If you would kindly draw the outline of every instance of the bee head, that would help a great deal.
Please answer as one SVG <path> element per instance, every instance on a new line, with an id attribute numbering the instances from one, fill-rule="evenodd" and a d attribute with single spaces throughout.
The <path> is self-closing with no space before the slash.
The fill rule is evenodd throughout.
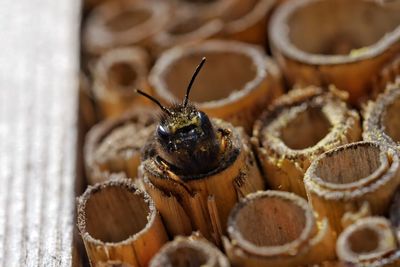
<path id="1" fill-rule="evenodd" d="M 209 118 L 204 112 L 200 111 L 188 102 L 190 90 L 195 79 L 198 73 L 205 62 L 204 57 L 196 70 L 188 86 L 185 97 L 182 104 L 175 105 L 168 108 L 164 107 L 159 101 L 141 91 L 137 90 L 138 93 L 147 97 L 160 106 L 163 111 L 163 114 L 157 127 L 155 135 L 157 142 L 157 149 L 160 157 L 175 168 L 185 173 L 196 174 L 200 174 L 211 170 L 216 167 L 217 160 L 219 153 L 219 144 L 212 124 Z"/>

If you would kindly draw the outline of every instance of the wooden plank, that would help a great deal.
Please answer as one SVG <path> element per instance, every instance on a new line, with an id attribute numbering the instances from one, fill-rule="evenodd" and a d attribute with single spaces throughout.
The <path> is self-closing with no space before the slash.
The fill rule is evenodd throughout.
<path id="1" fill-rule="evenodd" d="M 0 1 L 0 187 L 0 266 L 72 266 L 72 247 L 74 223 L 74 195 L 77 130 L 78 86 L 77 76 L 78 70 L 78 42 L 80 1 L 76 0 L 18 0 L 18 1 Z"/>

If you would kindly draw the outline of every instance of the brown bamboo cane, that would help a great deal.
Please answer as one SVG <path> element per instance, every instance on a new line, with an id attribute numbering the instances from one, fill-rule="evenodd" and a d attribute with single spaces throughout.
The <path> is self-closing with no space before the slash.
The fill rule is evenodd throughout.
<path id="1" fill-rule="evenodd" d="M 201 57 L 207 57 L 207 62 L 196 80 L 195 88 L 191 94 L 191 99 L 198 107 L 210 116 L 224 119 L 238 126 L 243 126 L 248 133 L 251 131 L 252 124 L 260 112 L 274 99 L 282 93 L 281 79 L 279 70 L 274 63 L 262 52 L 254 46 L 238 42 L 215 40 L 191 46 L 178 47 L 167 51 L 158 59 L 149 76 L 149 82 L 156 95 L 165 103 L 176 101 L 184 94 L 187 82 L 192 75 L 191 71 Z"/>
<path id="2" fill-rule="evenodd" d="M 398 242 L 393 228 L 388 220 L 383 217 L 367 217 L 357 221 L 345 229 L 339 236 L 336 246 L 337 255 L 342 262 L 356 266 L 361 266 L 391 267 L 400 266 L 400 251 Z"/>
<path id="3" fill-rule="evenodd" d="M 223 28 L 223 22 L 219 19 L 207 19 L 199 14 L 194 14 L 187 12 L 177 17 L 161 31 L 151 39 L 151 51 L 153 57 L 158 57 L 165 51 L 175 46 L 184 45 L 192 45 L 197 44 L 206 40 L 220 36 Z"/>
<path id="4" fill-rule="evenodd" d="M 230 264 L 226 256 L 216 247 L 211 243 L 204 239 L 195 235 L 187 237 L 178 236 L 172 241 L 164 245 L 162 249 L 155 255 L 149 265 L 149 267 L 182 267 L 193 266 L 222 267 L 229 267 Z"/>
<path id="5" fill-rule="evenodd" d="M 398 118 L 400 107 L 400 75 L 394 83 L 389 83 L 386 88 L 386 91 L 379 96 L 375 102 L 370 102 L 364 112 L 363 137 L 366 140 L 381 142 L 399 148 L 400 134 L 400 124 Z"/>
<path id="6" fill-rule="evenodd" d="M 112 173 L 122 173 L 133 179 L 138 176 L 138 167 L 140 163 L 140 151 L 148 138 L 154 131 L 156 127 L 155 123 L 156 121 L 155 115 L 152 109 L 144 107 L 135 107 L 134 109 L 119 117 L 106 120 L 101 122 L 96 125 L 87 133 L 84 148 L 84 159 L 86 174 L 89 184 L 93 184 L 107 180 Z"/>
<path id="7" fill-rule="evenodd" d="M 79 230 L 83 240 L 90 261 L 92 266 L 109 266 L 112 262 L 134 267 L 146 267 L 152 257 L 162 246 L 168 239 L 163 224 L 152 200 L 148 194 L 137 189 L 134 185 L 131 180 L 123 179 L 119 177 L 106 182 L 97 184 L 88 188 L 82 196 L 78 198 L 77 210 L 78 214 L 77 221 Z"/>
<path id="8" fill-rule="evenodd" d="M 326 152 L 313 161 L 306 173 L 304 180 L 308 198 L 313 208 L 319 216 L 328 218 L 333 230 L 338 234 L 343 231 L 342 218 L 345 213 L 359 210 L 362 205 L 368 204 L 372 215 L 381 215 L 387 212 L 392 198 L 400 182 L 400 173 L 399 158 L 397 152 L 393 149 L 383 144 L 372 142 L 358 142 L 338 147 Z"/>
<path id="9" fill-rule="evenodd" d="M 221 17 L 224 22 L 223 36 L 226 38 L 249 43 L 267 46 L 267 26 L 270 15 L 277 2 L 276 0 L 250 0 L 246 1 L 236 0 L 230 7 L 225 10 Z"/>
<path id="10" fill-rule="evenodd" d="M 229 217 L 228 226 L 229 239 L 224 237 L 224 247 L 233 266 L 240 266 L 247 267 L 264 266 L 268 267 L 299 266 L 321 263 L 335 258 L 334 247 L 334 239 L 327 220 L 325 219 L 318 223 L 312 210 L 304 199 L 292 193 L 268 190 L 251 194 L 239 202 L 233 209 Z"/>
<path id="11" fill-rule="evenodd" d="M 372 86 L 373 78 L 380 69 L 400 51 L 400 4 L 395 1 L 392 5 L 381 4 L 377 1 L 360 0 L 356 1 L 338 0 L 300 0 L 298 1 L 287 1 L 278 8 L 270 22 L 270 37 L 273 53 L 287 80 L 291 84 L 307 85 L 311 84 L 325 86 L 332 84 L 342 90 L 347 90 L 350 94 L 350 102 L 354 104 L 362 102 L 369 97 Z"/>
<path id="12" fill-rule="evenodd" d="M 171 0 L 172 9 L 174 10 L 175 15 L 187 14 L 189 16 L 200 16 L 206 20 L 210 20 L 218 18 L 222 16 L 226 11 L 228 9 L 238 1 L 236 0 L 215 0 L 209 1 L 187 0 Z"/>
<path id="13" fill-rule="evenodd" d="M 203 236 L 219 245 L 221 236 L 225 231 L 226 221 L 230 211 L 239 198 L 257 190 L 263 190 L 264 184 L 249 145 L 248 137 L 241 131 L 230 124 L 214 118 L 212 122 L 217 131 L 221 146 L 222 153 L 219 159 L 219 166 L 210 172 L 195 176 L 191 175 L 189 170 L 185 173 L 177 173 L 165 162 L 159 160 L 154 140 L 150 139 L 143 152 L 141 171 L 146 189 L 155 201 L 157 208 L 160 212 L 170 235 L 188 235 L 194 230 L 200 231 Z"/>
<path id="14" fill-rule="evenodd" d="M 149 92 L 149 87 L 147 83 L 147 77 L 149 62 L 149 57 L 146 51 L 138 47 L 126 47 L 109 50 L 105 53 L 97 60 L 92 69 L 93 84 L 92 89 L 93 96 L 95 103 L 98 108 L 99 115 L 103 118 L 116 117 L 130 109 L 135 105 L 145 103 L 145 101 L 135 93 L 135 89 L 141 88 L 143 90 Z"/>
<path id="15" fill-rule="evenodd" d="M 143 1 L 120 0 L 116 1 L 107 1 L 94 8 L 89 14 L 83 28 L 83 49 L 90 55 L 97 56 L 110 49 L 125 46 L 138 45 L 148 47 L 150 38 L 164 28 L 169 18 L 169 6 L 166 1 L 159 1 L 155 4 L 154 1 Z"/>
<path id="16" fill-rule="evenodd" d="M 330 149 L 340 145 L 360 140 L 361 136 L 361 128 L 358 113 L 348 108 L 342 98 L 342 93 L 333 88 L 328 93 L 320 88 L 310 86 L 310 87 L 293 90 L 287 95 L 278 98 L 270 108 L 261 115 L 254 125 L 252 141 L 265 174 L 267 183 L 271 189 L 278 190 L 290 191 L 306 198 L 306 194 L 303 179 L 304 174 L 311 163 L 317 156 Z"/>

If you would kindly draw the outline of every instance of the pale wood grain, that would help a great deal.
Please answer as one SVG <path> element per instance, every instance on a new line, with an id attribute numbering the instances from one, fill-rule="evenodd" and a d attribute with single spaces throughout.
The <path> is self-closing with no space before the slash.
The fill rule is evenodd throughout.
<path id="1" fill-rule="evenodd" d="M 74 220 L 74 196 L 77 125 L 77 105 L 78 35 L 80 2 L 68 0 L 21 0 L 0 2 L 0 32 L 1 36 L 0 53 L 0 266 L 72 266 L 72 247 Z"/>

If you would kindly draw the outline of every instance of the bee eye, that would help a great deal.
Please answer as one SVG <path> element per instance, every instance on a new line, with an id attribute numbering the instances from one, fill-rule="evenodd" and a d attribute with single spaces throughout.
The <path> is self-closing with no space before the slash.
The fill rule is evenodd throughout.
<path id="1" fill-rule="evenodd" d="M 208 115 L 204 115 L 206 114 L 200 111 L 198 112 L 198 116 L 200 120 L 201 125 L 203 125 L 203 124 L 208 122 L 209 120 L 207 116 Z"/>
<path id="2" fill-rule="evenodd" d="M 169 135 L 168 129 L 167 131 L 162 125 L 159 125 L 157 128 L 157 134 L 160 138 L 165 139 L 167 139 Z"/>

